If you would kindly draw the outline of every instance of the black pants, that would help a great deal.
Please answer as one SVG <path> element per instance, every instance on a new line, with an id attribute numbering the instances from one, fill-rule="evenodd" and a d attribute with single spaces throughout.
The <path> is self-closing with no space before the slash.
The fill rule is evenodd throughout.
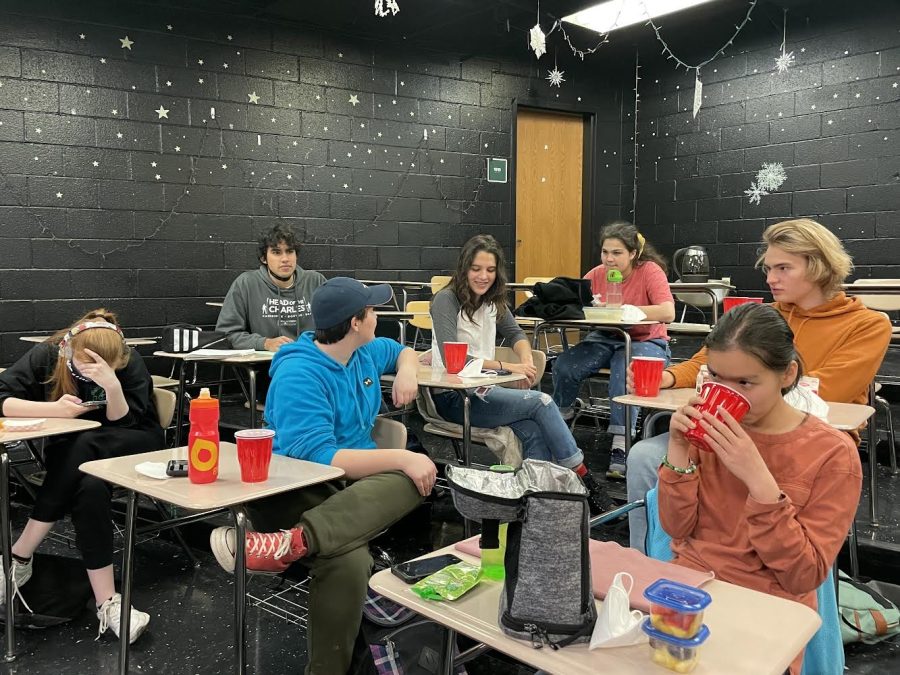
<path id="1" fill-rule="evenodd" d="M 99 569 L 112 564 L 113 540 L 110 485 L 97 478 L 83 473 L 77 468 L 84 462 L 161 449 L 165 446 L 163 429 L 140 429 L 109 427 L 102 427 L 52 439 L 45 446 L 44 456 L 47 472 L 44 482 L 38 493 L 32 516 L 35 521 L 55 522 L 70 512 L 76 535 L 76 545 L 88 570 Z"/>

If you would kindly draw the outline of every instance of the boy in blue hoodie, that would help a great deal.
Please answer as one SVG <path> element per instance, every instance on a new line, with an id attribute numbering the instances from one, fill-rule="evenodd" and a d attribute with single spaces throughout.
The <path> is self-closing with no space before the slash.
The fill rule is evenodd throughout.
<path id="1" fill-rule="evenodd" d="M 248 570 L 280 573 L 301 557 L 310 570 L 308 638 L 309 661 L 305 673 L 330 675 L 348 671 L 372 565 L 367 542 L 416 507 L 431 491 L 438 471 L 429 457 L 403 449 L 376 449 L 371 435 L 381 402 L 379 379 L 383 374 L 396 373 L 392 395 L 395 405 L 403 405 L 416 399 L 418 362 L 414 351 L 388 339 L 375 337 L 376 318 L 373 307 L 390 301 L 392 291 L 386 284 L 367 287 L 353 279 L 337 276 L 318 288 L 312 298 L 312 313 L 316 329 L 279 349 L 270 367 L 271 382 L 264 416 L 275 432 L 274 453 L 343 468 L 346 480 L 315 485 L 254 503 L 248 510 L 257 532 L 247 532 L 245 545 Z M 219 563 L 228 571 L 234 571 L 234 527 L 219 527 L 211 535 L 211 547 Z"/>

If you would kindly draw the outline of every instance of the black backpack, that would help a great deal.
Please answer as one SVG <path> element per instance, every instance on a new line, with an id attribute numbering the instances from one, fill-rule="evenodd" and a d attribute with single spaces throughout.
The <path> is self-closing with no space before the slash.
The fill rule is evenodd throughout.
<path id="1" fill-rule="evenodd" d="M 369 589 L 348 675 L 437 675 L 442 672 L 440 660 L 443 642 L 447 629 L 384 597 Z M 459 665 L 454 672 L 458 675 L 466 675 L 465 667 Z M 459 654 L 456 646 L 453 654 Z"/>
<path id="2" fill-rule="evenodd" d="M 17 628 L 44 628 L 61 624 L 77 618 L 85 611 L 89 601 L 93 596 L 84 565 L 80 559 L 35 553 L 33 565 L 33 576 L 19 591 L 32 612 L 28 611 L 17 597 L 16 606 L 15 624 Z M 5 612 L 1 612 L 0 622 L 5 622 Z"/>

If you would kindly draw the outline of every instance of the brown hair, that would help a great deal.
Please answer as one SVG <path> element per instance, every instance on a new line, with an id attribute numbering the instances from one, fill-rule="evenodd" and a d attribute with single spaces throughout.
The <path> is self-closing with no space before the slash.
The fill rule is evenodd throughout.
<path id="1" fill-rule="evenodd" d="M 773 306 L 760 303 L 746 303 L 730 310 L 721 317 L 705 340 L 705 347 L 711 351 L 728 351 L 732 349 L 738 349 L 752 355 L 768 369 L 777 373 L 784 373 L 793 361 L 798 363 L 798 369 L 795 381 L 781 392 L 785 394 L 797 385 L 803 373 L 803 364 L 794 342 L 794 334 L 785 319 Z"/>
<path id="2" fill-rule="evenodd" d="M 635 268 L 648 261 L 656 262 L 665 274 L 668 268 L 665 260 L 645 238 L 640 234 L 635 225 L 626 221 L 616 221 L 603 228 L 600 237 L 601 246 L 606 239 L 617 239 L 621 241 L 629 252 L 637 252 L 633 262 Z"/>
<path id="3" fill-rule="evenodd" d="M 458 258 L 456 270 L 447 284 L 456 296 L 461 309 L 471 322 L 473 315 L 483 304 L 493 304 L 499 315 L 507 305 L 507 296 L 506 287 L 507 279 L 502 248 L 499 243 L 493 236 L 483 234 L 474 236 L 465 243 Z M 473 293 L 468 283 L 468 273 L 478 253 L 483 251 L 494 255 L 496 263 L 496 277 L 493 284 L 484 295 L 478 296 Z"/>
<path id="4" fill-rule="evenodd" d="M 774 246 L 788 253 L 804 257 L 807 262 L 807 279 L 817 284 L 828 296 L 832 296 L 842 290 L 842 285 L 853 269 L 852 259 L 836 236 L 824 226 L 811 219 L 804 218 L 784 221 L 771 225 L 763 233 L 764 247 L 756 263 L 757 267 L 763 267 L 765 254 L 768 247 Z"/>
<path id="5" fill-rule="evenodd" d="M 107 329 L 90 329 L 79 331 L 70 336 L 70 332 L 81 324 L 93 321 L 102 321 L 118 326 L 117 316 L 104 308 L 99 308 L 89 312 L 66 328 L 59 331 L 50 338 L 49 343 L 58 345 L 65 339 L 70 353 L 80 357 L 86 348 L 93 351 L 106 361 L 113 369 L 118 370 L 125 367 L 128 363 L 131 351 L 118 331 Z M 77 386 L 69 369 L 68 360 L 65 354 L 61 353 L 46 384 L 51 384 L 51 400 L 57 400 L 64 394 L 77 395 Z"/>

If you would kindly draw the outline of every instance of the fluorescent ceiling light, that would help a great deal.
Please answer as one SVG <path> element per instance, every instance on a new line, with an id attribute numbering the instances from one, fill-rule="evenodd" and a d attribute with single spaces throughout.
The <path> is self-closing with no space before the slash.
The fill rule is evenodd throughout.
<path id="1" fill-rule="evenodd" d="M 712 0 L 609 0 L 562 18 L 561 20 L 593 30 L 599 33 L 606 33 L 617 28 L 644 22 L 649 18 L 654 18 L 709 2 Z"/>

